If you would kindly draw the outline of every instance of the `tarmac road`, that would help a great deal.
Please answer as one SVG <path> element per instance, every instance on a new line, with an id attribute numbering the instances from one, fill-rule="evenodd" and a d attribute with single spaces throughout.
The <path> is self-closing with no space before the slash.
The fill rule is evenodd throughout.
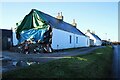
<path id="1" fill-rule="evenodd" d="M 24 60 L 22 61 L 29 59 L 34 59 L 38 58 L 36 59 L 40 58 L 44 59 L 43 58 L 47 59 L 51 58 L 55 59 L 56 57 L 56 59 L 68 56 L 74 56 L 83 54 L 87 54 L 94 50 L 98 48 L 102 48 L 105 46 L 99 46 L 101 47 L 96 47 L 84 48 L 76 49 L 68 51 L 67 50 L 65 51 L 61 51 L 50 53 L 44 53 L 36 54 L 32 53 L 34 54 L 29 54 L 15 53 L 14 52 L 4 51 L 2 52 L 2 56 L 10 57 L 12 59 L 19 61 L 20 60 Z M 40 62 L 42 61 L 40 60 L 39 60 Z"/>
<path id="2" fill-rule="evenodd" d="M 103 48 L 105 46 L 101 46 L 99 47 L 95 47 L 85 48 L 81 48 L 72 50 L 68 51 L 70 50 L 66 51 L 68 50 L 62 51 L 60 51 L 51 53 L 47 53 L 33 54 L 28 54 L 16 53 L 7 51 L 3 51 L 2 54 L 3 58 L 5 55 L 5 57 L 9 57 L 10 58 L 14 61 L 28 61 L 28 60 L 32 62 L 33 61 L 43 63 L 43 62 L 47 62 L 53 60 L 62 58 L 68 56 L 74 56 L 84 54 L 88 54 L 94 50 L 99 48 Z M 13 66 L 10 62 L 8 65 L 2 66 L 2 71 L 5 72 L 9 70 L 15 69 L 16 67 L 17 66 Z"/>

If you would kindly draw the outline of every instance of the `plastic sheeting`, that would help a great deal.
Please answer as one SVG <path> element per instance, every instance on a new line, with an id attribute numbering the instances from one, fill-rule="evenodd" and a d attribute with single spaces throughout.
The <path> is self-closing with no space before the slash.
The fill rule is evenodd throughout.
<path id="1" fill-rule="evenodd" d="M 25 42 L 23 41 L 28 40 L 34 39 L 34 41 L 40 40 L 43 41 L 43 34 L 48 30 L 44 29 L 28 29 L 30 30 L 25 30 L 20 33 L 20 36 L 19 43 Z"/>
<path id="2" fill-rule="evenodd" d="M 21 32 L 25 30 L 34 29 L 32 28 L 38 29 L 42 29 L 47 28 L 47 24 L 46 24 L 42 15 L 40 13 L 39 15 L 35 12 L 37 11 L 32 10 L 28 15 L 26 15 L 22 21 L 18 23 L 16 23 L 17 27 L 16 33 L 17 35 L 17 39 L 21 38 L 20 37 Z"/>
<path id="3" fill-rule="evenodd" d="M 24 42 L 22 41 L 27 40 L 31 38 L 34 38 L 35 40 L 42 39 L 42 36 L 45 31 L 46 28 L 47 30 L 48 26 L 48 25 L 52 28 L 54 28 L 62 30 L 76 34 L 85 36 L 85 34 L 84 34 L 79 30 L 70 24 L 67 23 L 61 20 L 59 20 L 49 15 L 35 9 L 32 9 L 30 13 L 29 14 L 25 16 L 23 20 L 16 24 L 17 25 L 16 36 L 19 41 L 19 43 Z"/>
<path id="4" fill-rule="evenodd" d="M 17 35 L 17 39 L 21 38 L 20 37 L 20 33 L 24 30 L 27 30 L 35 28 L 37 29 L 41 29 L 46 28 L 45 23 L 45 22 L 50 25 L 51 25 L 52 28 L 54 28 L 62 30 L 76 34 L 85 36 L 86 35 L 79 30 L 70 24 L 67 23 L 61 20 L 59 20 L 49 15 L 35 9 L 32 9 L 30 13 L 24 17 L 24 18 L 21 22 L 17 23 L 17 29 L 16 33 Z"/>

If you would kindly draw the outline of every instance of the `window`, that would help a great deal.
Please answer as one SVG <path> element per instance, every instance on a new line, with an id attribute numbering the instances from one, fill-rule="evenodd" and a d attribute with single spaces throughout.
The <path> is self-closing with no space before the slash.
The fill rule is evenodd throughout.
<path id="1" fill-rule="evenodd" d="M 70 45 L 72 41 L 72 36 L 70 34 Z"/>
<path id="2" fill-rule="evenodd" d="M 78 37 L 76 37 L 76 43 L 78 43 Z"/>

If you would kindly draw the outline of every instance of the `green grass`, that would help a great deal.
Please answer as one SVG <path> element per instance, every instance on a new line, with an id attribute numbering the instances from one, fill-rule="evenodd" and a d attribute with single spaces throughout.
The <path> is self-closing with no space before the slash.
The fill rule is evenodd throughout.
<path id="1" fill-rule="evenodd" d="M 109 77 L 111 72 L 112 60 L 113 52 L 112 47 L 108 46 L 105 48 L 97 49 L 92 52 L 89 54 L 85 55 L 81 55 L 73 57 L 65 57 L 62 59 L 51 61 L 47 63 L 33 65 L 22 69 L 11 71 L 3 74 L 3 78 L 102 78 Z"/>

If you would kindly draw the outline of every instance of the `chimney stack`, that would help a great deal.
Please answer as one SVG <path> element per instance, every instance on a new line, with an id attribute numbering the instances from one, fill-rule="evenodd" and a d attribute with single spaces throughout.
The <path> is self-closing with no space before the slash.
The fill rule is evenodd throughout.
<path id="1" fill-rule="evenodd" d="M 72 24 L 75 28 L 77 26 L 77 22 L 76 24 L 75 19 L 73 19 L 73 23 Z"/>
<path id="2" fill-rule="evenodd" d="M 90 32 L 89 28 L 87 31 L 88 32 Z"/>
<path id="3" fill-rule="evenodd" d="M 62 12 L 60 13 L 58 13 L 57 19 L 62 20 L 63 20 Z"/>

